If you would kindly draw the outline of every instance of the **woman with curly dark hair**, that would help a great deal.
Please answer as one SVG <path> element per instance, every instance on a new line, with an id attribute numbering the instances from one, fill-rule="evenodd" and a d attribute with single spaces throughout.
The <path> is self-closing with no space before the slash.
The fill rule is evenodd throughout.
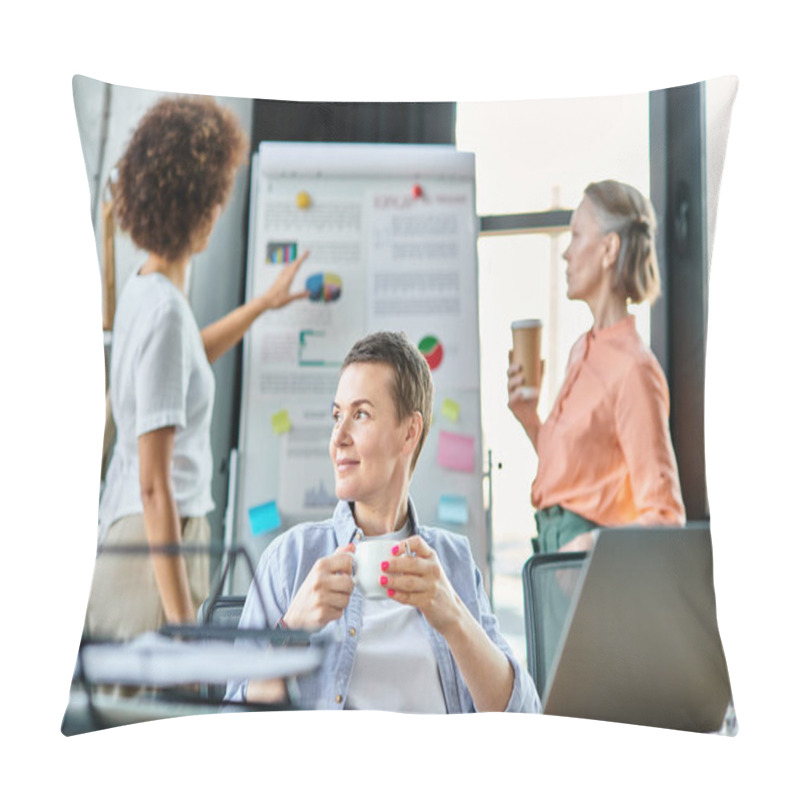
<path id="1" fill-rule="evenodd" d="M 210 529 L 205 516 L 213 507 L 211 492 L 212 462 L 210 431 L 215 385 L 210 364 L 239 342 L 258 315 L 307 296 L 308 292 L 291 293 L 291 284 L 307 253 L 284 268 L 267 291 L 200 331 L 183 291 L 190 257 L 203 251 L 231 190 L 238 167 L 244 163 L 248 142 L 233 113 L 207 97 L 162 98 L 142 118 L 119 164 L 113 205 L 119 225 L 147 255 L 143 265 L 124 285 L 115 316 L 109 376 L 111 410 L 118 434 L 100 503 L 99 534 L 101 545 L 154 546 L 209 543 Z M 87 633 L 95 637 L 127 638 L 165 624 L 193 622 L 199 605 L 209 591 L 208 557 L 133 556 L 108 549 L 97 557 L 86 620 Z"/>

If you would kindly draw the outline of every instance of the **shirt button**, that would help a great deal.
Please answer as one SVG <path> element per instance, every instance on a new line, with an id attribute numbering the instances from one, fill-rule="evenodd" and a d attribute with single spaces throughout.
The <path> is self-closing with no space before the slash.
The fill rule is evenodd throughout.
<path id="1" fill-rule="evenodd" d="M 356 629 L 353 627 L 352 626 L 349 630 L 349 634 L 351 637 L 355 637 L 356 635 Z"/>
<path id="2" fill-rule="evenodd" d="M 342 695 L 340 694 L 335 696 L 335 701 L 338 705 L 339 704 L 342 702 Z"/>

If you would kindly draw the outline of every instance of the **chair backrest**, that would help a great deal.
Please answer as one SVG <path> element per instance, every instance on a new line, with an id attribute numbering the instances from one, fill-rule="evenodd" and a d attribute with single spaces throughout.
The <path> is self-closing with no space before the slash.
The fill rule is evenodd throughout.
<path id="1" fill-rule="evenodd" d="M 215 598 L 212 594 L 202 604 L 198 611 L 197 618 L 198 624 L 210 627 L 237 628 L 239 623 L 246 596 L 242 595 L 220 595 Z M 207 684 L 199 687 L 200 696 L 212 700 L 223 700 L 226 688 L 224 684 Z"/>
<path id="2" fill-rule="evenodd" d="M 533 679 L 540 697 L 544 696 L 553 661 L 576 588 L 581 569 L 586 562 L 587 552 L 535 554 L 526 561 L 522 574 L 527 661 L 528 669 Z"/>
<path id="3" fill-rule="evenodd" d="M 237 627 L 240 619 L 246 596 L 242 595 L 221 595 L 216 598 L 210 596 L 205 600 L 198 611 L 197 618 L 198 623 L 212 626 Z"/>

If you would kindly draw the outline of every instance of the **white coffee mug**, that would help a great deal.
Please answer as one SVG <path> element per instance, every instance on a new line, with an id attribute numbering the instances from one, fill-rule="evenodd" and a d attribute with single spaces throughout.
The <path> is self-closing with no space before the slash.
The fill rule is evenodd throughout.
<path id="1" fill-rule="evenodd" d="M 354 577 L 357 585 L 365 597 L 387 597 L 386 587 L 381 584 L 380 579 L 385 573 L 382 568 L 382 563 L 388 561 L 392 554 L 392 550 L 397 544 L 397 540 L 375 539 L 367 538 L 357 543 L 354 556 Z"/>

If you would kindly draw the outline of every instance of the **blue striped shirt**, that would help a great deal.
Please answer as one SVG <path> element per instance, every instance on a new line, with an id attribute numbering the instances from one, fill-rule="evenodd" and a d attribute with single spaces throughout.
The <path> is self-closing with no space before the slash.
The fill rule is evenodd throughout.
<path id="1" fill-rule="evenodd" d="M 262 555 L 254 579 L 258 584 L 266 607 L 266 618 L 253 583 L 249 590 L 240 621 L 240 628 L 260 628 L 277 626 L 306 577 L 318 559 L 332 554 L 336 548 L 357 540 L 362 534 L 357 525 L 348 502 L 340 501 L 331 519 L 298 525 L 276 538 Z M 413 534 L 418 535 L 434 550 L 449 581 L 474 618 L 478 621 L 493 643 L 506 655 L 514 670 L 513 688 L 506 710 L 518 712 L 541 712 L 541 705 L 531 676 L 519 662 L 500 633 L 497 620 L 491 610 L 481 574 L 474 561 L 467 538 L 442 529 L 420 526 L 413 503 L 409 497 L 409 518 Z M 322 666 L 312 674 L 297 677 L 298 704 L 305 709 L 344 709 L 362 622 L 363 596 L 356 586 L 342 616 L 311 635 L 328 641 Z M 475 712 L 475 705 L 445 639 L 423 618 L 423 625 L 435 655 L 448 713 Z M 245 681 L 229 682 L 225 700 L 241 701 L 244 697 Z"/>

